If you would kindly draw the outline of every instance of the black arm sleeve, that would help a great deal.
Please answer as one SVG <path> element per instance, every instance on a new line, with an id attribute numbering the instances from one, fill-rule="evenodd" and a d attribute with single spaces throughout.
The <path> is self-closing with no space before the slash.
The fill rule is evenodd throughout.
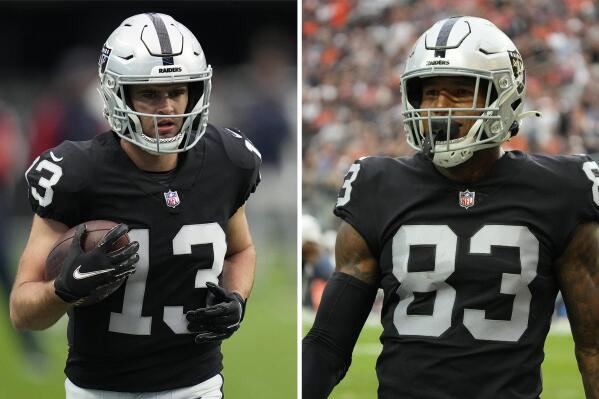
<path id="1" fill-rule="evenodd" d="M 315 320 L 314 325 L 303 340 L 302 359 L 302 399 L 314 399 L 327 398 L 333 388 L 345 375 L 351 363 L 351 353 L 371 309 L 377 292 L 377 288 L 369 285 L 358 279 L 345 273 L 335 272 L 327 284 Z"/>

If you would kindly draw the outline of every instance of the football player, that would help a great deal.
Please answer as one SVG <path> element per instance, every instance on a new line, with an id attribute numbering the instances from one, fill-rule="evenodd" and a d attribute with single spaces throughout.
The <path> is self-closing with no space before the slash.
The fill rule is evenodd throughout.
<path id="1" fill-rule="evenodd" d="M 155 398 L 158 392 L 170 398 L 222 398 L 222 340 L 231 336 L 240 326 L 254 279 L 255 253 L 243 206 L 259 182 L 260 154 L 239 130 L 216 127 L 207 123 L 212 72 L 198 40 L 188 29 L 168 15 L 149 13 L 127 18 L 107 39 L 99 59 L 100 91 L 104 100 L 106 117 L 112 130 L 85 142 L 66 142 L 41 154 L 26 172 L 30 203 L 35 214 L 28 243 L 22 255 L 10 302 L 11 319 L 16 328 L 39 330 L 51 326 L 66 312 L 69 317 L 66 398 Z M 70 228 L 90 220 L 111 220 L 119 223 L 91 252 L 80 250 L 86 227 L 76 228 L 72 245 L 55 280 L 44 282 L 45 260 L 58 238 Z M 117 251 L 107 249 L 127 231 L 132 243 Z M 85 302 L 99 293 L 109 296 L 95 304 Z M 111 295 L 108 287 L 119 287 Z"/>
<path id="2" fill-rule="evenodd" d="M 561 289 L 567 305 L 576 346 L 576 354 L 587 397 L 599 399 L 599 289 L 599 166 L 587 156 L 545 156 L 502 151 L 501 144 L 517 134 L 520 120 L 537 112 L 523 112 L 525 78 L 523 61 L 513 42 L 490 21 L 472 17 L 454 17 L 434 23 L 417 41 L 408 58 L 402 81 L 403 116 L 408 143 L 420 152 L 410 157 L 366 157 L 354 162 L 346 176 L 334 211 L 342 220 L 336 240 L 336 271 L 326 289 L 314 323 L 303 343 L 303 398 L 326 398 L 350 366 L 352 351 L 379 287 L 384 291 L 382 349 L 377 364 L 378 398 L 458 399 L 467 398 L 538 398 L 542 390 L 540 365 L 543 359 L 543 345 L 550 326 L 556 294 Z"/>

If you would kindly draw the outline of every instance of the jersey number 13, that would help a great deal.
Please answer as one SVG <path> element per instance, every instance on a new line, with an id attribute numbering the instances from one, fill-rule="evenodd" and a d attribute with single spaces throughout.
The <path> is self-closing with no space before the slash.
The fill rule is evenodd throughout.
<path id="1" fill-rule="evenodd" d="M 128 234 L 132 241 L 138 241 L 140 245 L 138 252 L 140 259 L 136 266 L 136 273 L 129 277 L 126 283 L 122 312 L 111 312 L 108 331 L 136 335 L 151 335 L 152 316 L 141 316 L 149 266 L 149 229 L 132 229 Z M 206 288 L 206 282 L 218 283 L 217 279 L 222 270 L 227 247 L 225 233 L 218 223 L 183 225 L 172 241 L 173 255 L 191 254 L 192 245 L 212 244 L 214 254 L 212 267 L 208 269 L 201 269 L 196 272 L 194 288 Z M 175 334 L 188 334 L 187 322 L 182 304 L 181 306 L 164 306 L 163 320 Z"/>

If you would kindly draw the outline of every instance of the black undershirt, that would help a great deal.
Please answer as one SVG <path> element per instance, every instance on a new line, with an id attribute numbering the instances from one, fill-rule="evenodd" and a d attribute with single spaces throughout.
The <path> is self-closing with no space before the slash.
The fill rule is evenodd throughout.
<path id="1" fill-rule="evenodd" d="M 180 170 L 184 163 L 185 158 L 185 154 L 179 154 L 176 167 L 174 169 L 167 171 L 142 171 L 145 173 L 158 183 L 166 187 L 169 187 L 174 178 L 179 170 Z"/>
<path id="2" fill-rule="evenodd" d="M 144 174 L 145 173 L 157 182 L 162 185 L 167 186 L 170 184 L 177 172 L 178 168 L 177 168 L 172 169 L 172 170 L 164 172 L 162 171 L 158 172 L 148 171 L 144 171 Z"/>

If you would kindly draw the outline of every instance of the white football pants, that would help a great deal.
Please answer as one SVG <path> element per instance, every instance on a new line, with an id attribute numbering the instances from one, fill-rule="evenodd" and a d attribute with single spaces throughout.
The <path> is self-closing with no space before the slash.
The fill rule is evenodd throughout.
<path id="1" fill-rule="evenodd" d="M 222 375 L 218 374 L 217 375 L 199 384 L 189 387 L 181 388 L 173 390 L 157 392 L 146 392 L 136 393 L 108 391 L 82 388 L 77 386 L 67 378 L 65 382 L 66 399 L 220 399 L 224 396 L 222 392 L 223 380 Z"/>

